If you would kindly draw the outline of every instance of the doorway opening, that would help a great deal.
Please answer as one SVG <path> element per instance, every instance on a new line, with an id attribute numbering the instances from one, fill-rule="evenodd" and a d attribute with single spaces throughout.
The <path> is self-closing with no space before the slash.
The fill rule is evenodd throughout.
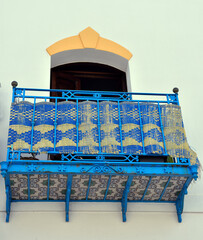
<path id="1" fill-rule="evenodd" d="M 97 63 L 81 62 L 73 63 L 58 66 L 51 69 L 51 76 L 50 89 L 59 89 L 78 90 L 101 91 L 110 91 L 123 92 L 127 92 L 127 88 L 126 73 L 120 70 L 110 66 L 102 64 Z"/>

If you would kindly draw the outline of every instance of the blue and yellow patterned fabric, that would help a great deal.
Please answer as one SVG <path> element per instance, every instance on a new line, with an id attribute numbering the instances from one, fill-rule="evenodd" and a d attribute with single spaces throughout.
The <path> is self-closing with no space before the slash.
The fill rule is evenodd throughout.
<path id="1" fill-rule="evenodd" d="M 97 106 L 97 102 L 86 101 L 84 102 L 80 102 L 78 106 L 78 122 L 79 126 L 78 127 L 78 140 L 79 152 L 82 152 L 86 154 L 97 154 L 99 150 L 98 129 L 98 121 Z"/>
<path id="2" fill-rule="evenodd" d="M 76 123 L 77 115 L 76 102 L 67 101 L 66 102 L 62 102 L 58 103 L 57 109 L 57 113 L 56 142 L 56 151 L 61 152 L 65 152 L 72 153 L 76 152 L 76 140 L 77 142 L 76 133 Z"/>
<path id="3" fill-rule="evenodd" d="M 12 104 L 10 112 L 10 124 L 8 138 L 8 146 L 13 147 L 13 149 L 18 149 L 30 151 L 31 141 L 32 122 L 33 114 L 33 104 L 28 102 L 21 102 L 17 104 Z"/>
<path id="4" fill-rule="evenodd" d="M 141 154 L 143 151 L 143 147 L 141 134 L 140 119 L 139 108 L 137 103 L 129 102 L 122 102 L 124 103 L 120 104 L 121 113 L 122 133 L 122 139 L 123 149 L 124 153 L 133 154 Z"/>
<path id="5" fill-rule="evenodd" d="M 196 164 L 199 165 L 199 161 L 197 157 L 197 155 L 190 147 L 187 141 L 185 129 L 184 128 L 180 106 L 169 104 L 161 106 L 162 114 L 162 118 L 163 128 L 165 139 L 166 146 L 168 154 L 171 156 L 183 158 L 190 158 L 190 161 L 192 165 Z"/>
<path id="6" fill-rule="evenodd" d="M 101 128 L 100 126 L 101 132 L 101 146 L 102 152 L 107 153 L 111 153 L 115 154 L 121 152 L 121 139 L 119 127 L 119 119 L 118 108 L 118 104 L 114 102 L 105 102 L 105 101 L 100 103 L 100 120 Z"/>
<path id="7" fill-rule="evenodd" d="M 157 104 L 141 104 L 140 107 L 142 118 L 143 129 L 144 137 L 144 141 L 145 151 L 147 154 L 154 153 L 160 154 L 164 153 L 163 144 L 163 138 L 161 130 L 161 125 L 159 113 L 158 106 Z"/>
<path id="8" fill-rule="evenodd" d="M 45 102 L 47 103 L 41 102 L 43 103 L 37 103 L 36 105 L 34 118 L 35 120 L 34 125 L 33 144 L 33 150 L 36 151 L 44 152 L 48 151 L 52 151 L 54 146 L 54 131 L 55 111 L 55 107 L 54 103 Z"/>
<path id="9" fill-rule="evenodd" d="M 121 153 L 128 154 L 164 154 L 167 152 L 170 156 L 175 157 L 190 158 L 191 164 L 198 164 L 197 154 L 191 150 L 187 142 L 185 131 L 183 124 L 180 106 L 172 104 L 165 104 L 158 106 L 159 104 L 143 102 L 141 103 L 124 101 L 119 103 L 115 101 L 102 101 L 98 102 L 92 101 L 82 101 L 78 103 L 71 101 L 61 102 L 57 104 L 48 102 L 37 103 L 33 108 L 33 103 L 23 102 L 17 103 L 13 103 L 11 108 L 8 146 L 16 150 L 30 150 L 42 152 L 54 151 L 60 153 L 74 153 L 78 152 L 86 154 L 93 154 L 102 153 L 117 154 Z"/>

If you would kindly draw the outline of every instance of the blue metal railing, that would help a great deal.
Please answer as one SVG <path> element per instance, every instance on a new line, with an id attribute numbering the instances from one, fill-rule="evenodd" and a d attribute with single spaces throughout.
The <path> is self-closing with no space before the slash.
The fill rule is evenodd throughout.
<path id="1" fill-rule="evenodd" d="M 179 105 L 178 94 L 176 93 L 171 94 L 157 93 L 150 93 L 106 92 L 101 91 L 99 92 L 93 91 L 71 90 L 45 89 L 41 89 L 21 88 L 13 87 L 13 96 L 12 101 L 24 101 L 28 100 L 33 102 L 32 130 L 31 131 L 31 144 L 30 151 L 13 151 L 12 147 L 8 150 L 11 154 L 9 159 L 16 160 L 20 160 L 21 153 L 27 153 L 40 154 L 40 151 L 33 151 L 33 138 L 35 121 L 35 109 L 38 101 L 55 101 L 54 120 L 54 132 L 53 136 L 54 140 L 54 146 L 53 151 L 48 151 L 47 154 L 59 154 L 60 152 L 56 151 L 56 139 L 57 117 L 57 103 L 60 101 L 76 101 L 76 151 L 72 154 L 61 154 L 61 161 L 72 162 L 77 162 L 84 161 L 87 163 L 100 162 L 127 163 L 135 163 L 140 161 L 139 156 L 150 156 L 145 150 L 142 119 L 140 107 L 140 103 L 157 103 L 160 122 L 160 127 L 162 135 L 164 152 L 161 154 L 150 154 L 153 156 L 168 156 L 166 146 L 161 116 L 160 104 L 172 104 Z M 89 155 L 79 152 L 79 148 L 78 144 L 79 140 L 79 111 L 78 106 L 79 102 L 89 100 L 97 102 L 97 116 L 98 138 L 98 154 L 89 154 Z M 123 150 L 122 121 L 121 123 L 120 102 L 133 102 L 137 103 L 139 115 L 141 137 L 142 143 L 142 151 L 139 155 L 125 154 Z M 116 102 L 118 107 L 118 121 L 120 136 L 120 150 L 119 154 L 110 154 L 102 152 L 101 141 L 100 105 L 98 104 L 103 101 L 109 101 Z M 15 159 L 15 154 L 18 155 L 18 159 Z M 179 164 L 183 164 L 182 162 L 178 162 Z M 139 99 L 144 97 L 146 99 Z"/>
<path id="2" fill-rule="evenodd" d="M 6 221 L 9 221 L 10 210 L 11 202 L 15 202 L 22 201 L 27 202 L 42 201 L 51 201 L 65 202 L 66 221 L 69 221 L 69 202 L 73 201 L 121 202 L 123 221 L 126 221 L 127 202 L 160 202 L 175 203 L 179 222 L 181 222 L 181 215 L 183 210 L 184 196 L 192 179 L 196 180 L 198 176 L 197 170 L 198 166 L 190 164 L 190 159 L 186 158 L 177 158 L 172 162 L 143 162 L 139 159 L 146 157 L 168 157 L 163 128 L 160 105 L 163 103 L 179 105 L 177 94 L 161 94 L 110 92 L 73 91 L 65 90 L 29 89 L 13 87 L 13 103 L 18 99 L 24 101 L 33 99 L 33 115 L 31 112 L 31 147 L 28 151 L 14 150 L 12 146 L 8 148 L 7 157 L 7 161 L 1 162 L 1 175 L 5 178 L 6 196 Z M 40 154 L 40 152 L 33 151 L 33 140 L 35 121 L 35 106 L 39 100 L 48 101 L 55 100 L 55 109 L 52 117 L 54 120 L 54 132 L 53 130 L 54 146 L 53 151 L 48 151 L 49 154 L 60 154 L 56 150 L 56 143 L 57 111 L 59 108 L 57 104 L 60 100 L 68 101 L 71 100 L 76 102 L 75 110 L 76 126 L 76 152 L 72 154 L 61 154 L 61 159 L 52 161 L 46 160 L 36 160 L 36 158 L 30 159 L 27 154 Z M 91 100 L 96 102 L 99 144 L 99 149 L 98 154 L 88 154 L 80 153 L 78 144 L 79 140 L 79 111 L 78 107 L 79 101 Z M 123 148 L 123 138 L 120 103 L 124 101 L 133 102 L 137 102 L 138 114 L 138 120 L 140 127 L 143 153 L 138 155 L 130 154 L 125 154 Z M 120 153 L 116 154 L 103 153 L 101 143 L 101 131 L 100 127 L 102 120 L 100 117 L 101 111 L 99 103 L 102 101 L 112 101 L 117 103 L 118 111 L 118 122 L 119 128 L 118 139 L 120 136 Z M 145 150 L 143 129 L 144 123 L 140 109 L 140 102 L 151 102 L 157 104 L 159 120 L 163 143 L 163 154 L 147 154 Z M 19 199 L 12 198 L 12 187 L 10 182 L 10 178 L 14 174 L 25 174 L 27 178 L 26 182 L 27 186 L 27 198 Z M 87 187 L 84 199 L 77 199 L 71 198 L 72 183 L 75 175 L 89 175 L 87 182 Z M 63 181 L 66 181 L 64 190 L 66 191 L 64 199 L 52 199 L 51 192 L 52 178 L 54 174 L 58 174 L 59 177 L 63 177 Z M 38 176 L 46 175 L 45 186 L 47 180 L 47 193 L 45 190 L 44 199 L 36 199 L 33 196 L 33 176 Z M 176 200 L 164 200 L 164 196 L 170 186 L 171 181 L 178 177 L 183 177 L 185 182 Z M 102 182 L 103 199 L 91 199 L 91 193 L 95 175 L 103 175 L 108 176 L 106 183 Z M 126 178 L 118 192 L 122 191 L 121 199 L 109 199 L 108 195 L 114 183 L 113 179 L 116 175 L 120 175 Z M 140 176 L 148 179 L 142 195 L 140 199 L 131 199 L 128 197 L 134 184 L 139 182 Z M 157 196 L 157 199 L 147 199 L 148 192 L 156 182 L 153 180 L 157 177 L 165 177 L 166 182 L 161 191 Z M 56 96 L 44 96 L 40 94 L 43 93 L 50 93 L 57 92 Z M 143 100 L 134 98 L 143 96 L 147 98 Z M 137 192 L 135 188 L 131 191 Z"/>

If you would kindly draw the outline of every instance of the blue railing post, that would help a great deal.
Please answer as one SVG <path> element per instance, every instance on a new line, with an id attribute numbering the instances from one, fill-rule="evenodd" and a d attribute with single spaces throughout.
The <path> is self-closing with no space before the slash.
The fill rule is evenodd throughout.
<path id="1" fill-rule="evenodd" d="M 16 89 L 17 85 L 18 87 L 18 82 L 14 81 L 13 80 L 11 84 L 13 88 L 12 95 L 12 103 L 16 102 L 15 101 Z"/>
<path id="2" fill-rule="evenodd" d="M 56 149 L 56 138 L 57 128 L 56 130 L 57 126 L 57 97 L 55 100 L 55 111 L 54 126 L 54 153 Z"/>
<path id="3" fill-rule="evenodd" d="M 69 220 L 69 208 L 70 198 L 71 192 L 72 180 L 72 176 L 70 173 L 67 178 L 67 184 L 66 199 L 66 222 L 70 221 Z"/>
<path id="4" fill-rule="evenodd" d="M 36 102 L 36 98 L 34 98 L 33 113 L 32 123 L 31 136 L 31 143 L 30 150 L 32 153 L 33 145 L 33 138 L 34 132 L 35 118 L 35 114 Z"/>
<path id="5" fill-rule="evenodd" d="M 10 215 L 11 205 L 12 196 L 11 195 L 10 178 L 8 172 L 5 177 L 5 183 L 6 199 L 6 222 L 9 222 Z"/>
<path id="6" fill-rule="evenodd" d="M 79 138 L 78 134 L 79 130 L 78 114 L 78 98 L 76 101 L 77 114 L 76 125 L 76 135 L 77 133 L 76 137 L 77 135 L 76 142 L 76 146 L 77 144 L 76 148 L 77 154 L 79 152 L 78 147 Z"/>
<path id="7" fill-rule="evenodd" d="M 100 120 L 100 113 L 99 100 L 97 100 L 97 105 L 98 119 L 98 133 L 99 147 L 99 155 L 101 152 L 101 135 L 100 130 L 101 132 L 100 125 L 101 127 Z"/>
<path id="8" fill-rule="evenodd" d="M 196 181 L 198 177 L 198 166 L 196 165 L 192 165 L 189 167 L 192 174 L 194 180 Z"/>
<path id="9" fill-rule="evenodd" d="M 121 120 L 120 107 L 120 101 L 118 101 L 118 107 L 119 121 L 120 137 L 121 145 L 121 153 L 123 153 L 123 147 L 122 134 L 122 124 Z"/>
<path id="10" fill-rule="evenodd" d="M 161 129 L 163 142 L 164 148 L 164 153 L 167 154 L 167 150 L 165 140 L 164 131 L 162 121 L 161 111 L 160 107 L 160 103 L 158 101 L 158 106 L 159 116 Z"/>
<path id="11" fill-rule="evenodd" d="M 143 133 L 143 127 L 141 114 L 140 107 L 140 103 L 138 100 L 138 108 L 139 114 L 140 126 L 141 138 L 142 142 L 143 154 L 145 154 L 144 138 Z"/>
<path id="12" fill-rule="evenodd" d="M 182 216 L 181 216 L 183 212 L 184 204 L 184 197 L 187 192 L 187 189 L 192 180 L 192 177 L 188 177 L 178 197 L 176 201 L 176 207 L 178 219 L 178 222 L 181 223 L 182 221 Z"/>
<path id="13" fill-rule="evenodd" d="M 23 102 L 25 99 L 25 89 L 23 89 Z"/>
<path id="14" fill-rule="evenodd" d="M 8 184 L 6 187 L 6 222 L 9 222 L 10 215 L 11 203 L 11 195 L 10 191 L 11 193 L 10 187 Z"/>
<path id="15" fill-rule="evenodd" d="M 130 188 L 133 178 L 133 176 L 129 176 L 127 182 L 123 193 L 121 205 L 122 207 L 122 216 L 123 222 L 126 222 L 126 218 L 127 206 L 127 199 Z"/>

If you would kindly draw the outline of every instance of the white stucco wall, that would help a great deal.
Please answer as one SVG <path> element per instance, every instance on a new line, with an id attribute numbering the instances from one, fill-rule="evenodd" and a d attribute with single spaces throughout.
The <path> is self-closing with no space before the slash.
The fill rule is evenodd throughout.
<path id="1" fill-rule="evenodd" d="M 132 91 L 145 92 L 172 92 L 172 88 L 176 86 L 180 89 L 180 101 L 188 140 L 190 144 L 197 153 L 201 162 L 203 162 L 203 147 L 202 143 L 203 129 L 202 125 L 203 109 L 202 91 L 203 87 L 203 49 L 202 45 L 203 41 L 203 1 L 199 0 L 125 0 L 104 0 L 100 1 L 90 0 L 86 1 L 78 0 L 71 1 L 67 0 L 50 1 L 46 0 L 2 0 L 0 11 L 0 81 L 1 85 L 0 92 L 0 160 L 6 160 L 6 147 L 8 126 L 9 110 L 11 99 L 11 88 L 10 83 L 14 80 L 18 81 L 20 87 L 43 88 L 49 88 L 50 74 L 50 57 L 46 51 L 47 47 L 59 40 L 66 37 L 76 35 L 85 28 L 90 26 L 98 32 L 102 37 L 110 39 L 129 49 L 134 55 L 129 64 L 129 69 L 132 86 Z M 203 184 L 201 180 L 190 186 L 189 193 L 186 198 L 182 224 L 178 224 L 174 206 L 169 205 L 137 204 L 130 204 L 127 216 L 127 223 L 121 223 L 120 204 L 82 204 L 70 203 L 70 223 L 65 223 L 64 204 L 57 204 L 21 203 L 12 205 L 12 211 L 9 225 L 5 223 L 5 204 L 4 183 L 1 176 L 0 181 L 0 239 L 4 240 L 11 239 L 121 239 L 130 239 L 134 238 L 143 239 L 189 239 L 202 236 L 203 212 Z"/>

